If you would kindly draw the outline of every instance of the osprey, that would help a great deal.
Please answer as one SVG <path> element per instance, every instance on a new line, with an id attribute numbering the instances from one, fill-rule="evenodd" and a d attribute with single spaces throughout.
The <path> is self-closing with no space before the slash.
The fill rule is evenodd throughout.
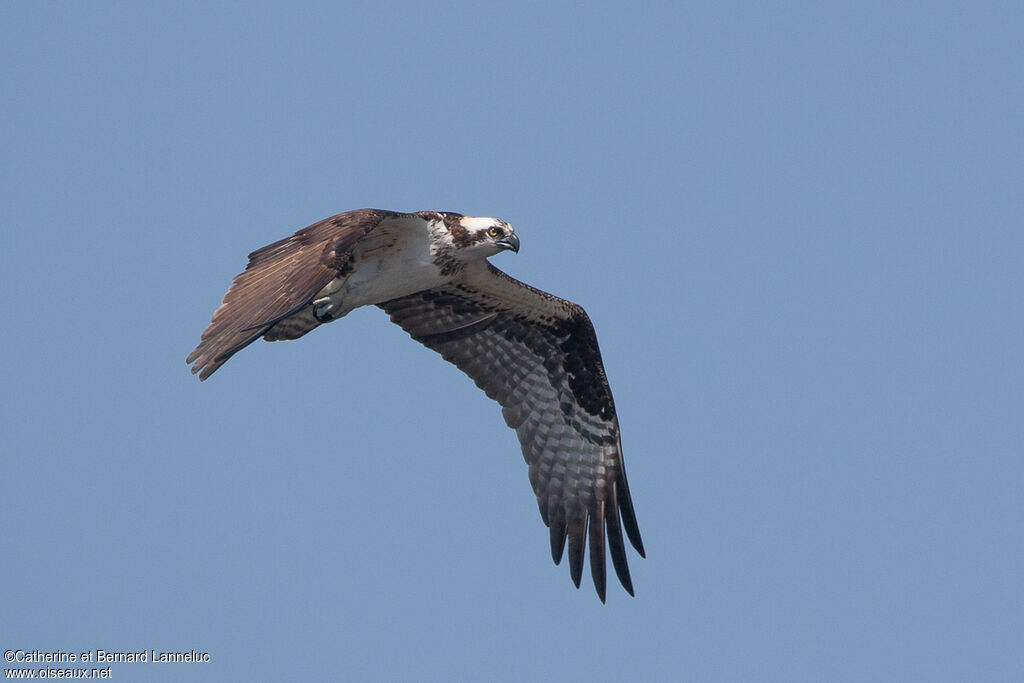
<path id="1" fill-rule="evenodd" d="M 500 403 L 506 424 L 517 432 L 544 523 L 549 527 L 553 561 L 560 564 L 567 538 L 570 576 L 579 588 L 586 542 L 589 538 L 591 573 L 599 598 L 605 601 L 605 539 L 620 583 L 633 596 L 622 527 L 640 556 L 645 556 L 624 470 L 617 417 L 591 320 L 580 306 L 524 284 L 492 266 L 486 259 L 504 250 L 519 251 L 520 242 L 511 225 L 501 220 L 430 211 L 407 213 L 362 208 L 327 218 L 250 254 L 247 268 L 235 278 L 187 361 L 203 381 L 240 350 L 261 336 L 268 341 L 295 339 L 364 305 L 377 305 L 414 338 L 466 373 L 489 397 Z"/>

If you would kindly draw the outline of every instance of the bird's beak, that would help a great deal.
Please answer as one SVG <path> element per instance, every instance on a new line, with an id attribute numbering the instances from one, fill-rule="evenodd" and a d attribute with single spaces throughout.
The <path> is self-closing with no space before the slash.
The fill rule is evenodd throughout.
<path id="1" fill-rule="evenodd" d="M 517 235 L 513 233 L 495 242 L 498 245 L 505 249 L 509 249 L 516 253 L 518 253 L 520 246 L 520 241 Z"/>

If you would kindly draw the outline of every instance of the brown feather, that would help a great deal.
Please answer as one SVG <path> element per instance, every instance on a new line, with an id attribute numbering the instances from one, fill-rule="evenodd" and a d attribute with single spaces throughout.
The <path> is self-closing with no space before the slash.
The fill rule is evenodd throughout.
<path id="1" fill-rule="evenodd" d="M 304 309 L 316 294 L 343 270 L 359 240 L 378 225 L 384 217 L 396 214 L 372 208 L 343 213 L 320 221 L 300 230 L 291 236 L 252 252 L 246 270 L 235 277 L 220 306 L 215 312 L 198 345 L 185 360 L 202 381 L 206 379 L 234 354 L 269 331 L 280 321 Z M 276 338 L 295 338 L 271 334 Z M 293 334 L 299 329 L 295 327 L 289 329 Z"/>
<path id="2" fill-rule="evenodd" d="M 624 524 L 632 544 L 643 556 L 643 548 L 624 472 L 617 419 L 591 321 L 581 307 L 523 284 L 488 264 L 482 268 L 469 269 L 452 284 L 379 304 L 407 333 L 465 371 L 487 395 L 501 404 L 506 423 L 517 431 L 542 517 L 550 529 L 552 559 L 558 564 L 568 540 L 570 574 L 576 586 L 580 584 L 585 548 L 589 539 L 592 575 L 598 595 L 605 600 L 605 535 L 616 573 L 628 593 L 633 593 L 620 524 Z"/>

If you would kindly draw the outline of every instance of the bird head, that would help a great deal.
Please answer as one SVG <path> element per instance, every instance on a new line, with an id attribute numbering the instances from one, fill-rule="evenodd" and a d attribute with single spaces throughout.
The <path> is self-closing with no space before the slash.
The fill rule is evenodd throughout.
<path id="1" fill-rule="evenodd" d="M 444 222 L 448 230 L 448 237 L 457 254 L 464 260 L 484 259 L 506 250 L 519 251 L 520 242 L 511 225 L 504 221 L 489 217 L 473 217 L 450 213 L 445 213 Z"/>

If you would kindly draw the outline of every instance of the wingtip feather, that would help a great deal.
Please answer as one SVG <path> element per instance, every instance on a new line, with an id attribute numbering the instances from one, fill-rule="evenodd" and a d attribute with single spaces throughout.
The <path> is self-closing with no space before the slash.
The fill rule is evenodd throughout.
<path id="1" fill-rule="evenodd" d="M 598 595 L 602 603 L 605 603 L 606 585 L 605 542 L 604 507 L 603 500 L 591 515 L 589 527 L 590 561 L 592 578 Z"/>
<path id="2" fill-rule="evenodd" d="M 574 514 L 568 522 L 568 553 L 571 578 L 578 589 L 581 583 L 586 548 L 587 528 L 587 514 L 585 510 L 580 510 Z"/>

